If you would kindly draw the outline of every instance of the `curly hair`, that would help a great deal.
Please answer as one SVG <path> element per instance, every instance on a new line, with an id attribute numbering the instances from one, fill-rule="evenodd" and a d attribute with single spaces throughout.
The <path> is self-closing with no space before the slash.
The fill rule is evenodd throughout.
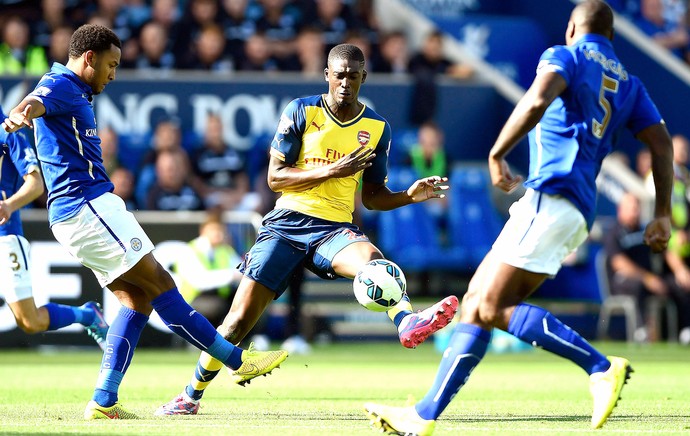
<path id="1" fill-rule="evenodd" d="M 365 60 L 364 55 L 361 49 L 355 45 L 349 44 L 339 44 L 332 48 L 329 53 L 327 61 L 329 66 L 330 65 L 337 60 L 344 60 L 348 61 L 353 60 L 359 62 L 362 69 L 364 69 L 365 65 Z"/>
<path id="2" fill-rule="evenodd" d="M 121 49 L 121 44 L 120 40 L 113 31 L 103 26 L 94 24 L 86 24 L 79 27 L 73 34 L 70 40 L 69 49 L 69 58 L 77 58 L 87 51 L 93 51 L 98 53 L 110 50 L 112 44 Z"/>

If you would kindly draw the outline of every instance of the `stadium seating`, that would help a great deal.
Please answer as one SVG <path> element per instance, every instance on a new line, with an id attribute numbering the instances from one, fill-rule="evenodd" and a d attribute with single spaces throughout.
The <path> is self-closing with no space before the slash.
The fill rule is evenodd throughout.
<path id="1" fill-rule="evenodd" d="M 391 141 L 391 145 L 388 159 L 390 167 L 398 167 L 407 165 L 410 150 L 418 141 L 418 129 L 414 127 L 409 128 L 400 128 L 393 131 Z"/>
<path id="2" fill-rule="evenodd" d="M 451 171 L 450 178 L 451 185 L 448 215 L 448 227 L 450 245 L 454 247 L 464 247 L 467 251 L 467 267 L 476 268 L 489 250 L 503 226 L 503 222 L 491 201 L 491 185 L 487 166 L 483 164 L 456 165 Z"/>
<path id="3" fill-rule="evenodd" d="M 433 270 L 440 271 L 457 271 L 467 263 L 466 249 L 460 246 L 444 247 L 442 243 L 442 233 L 436 221 L 428 212 L 424 203 L 417 203 L 381 213 L 378 219 L 378 244 L 388 258 L 396 262 L 406 271 L 416 272 Z M 387 184 L 392 191 L 407 189 L 417 178 L 416 172 L 408 168 L 394 168 L 389 171 Z"/>
<path id="4" fill-rule="evenodd" d="M 447 215 L 448 221 L 446 235 L 426 209 L 423 203 L 410 205 L 380 214 L 378 221 L 377 239 L 381 249 L 393 260 L 406 270 L 413 271 L 450 271 L 471 273 L 478 265 L 489 250 L 502 227 L 503 221 L 491 202 L 489 174 L 484 164 L 457 165 L 451 172 L 450 179 L 449 203 Z M 406 168 L 394 168 L 389 171 L 388 186 L 393 190 L 407 189 L 417 177 L 414 170 Z"/>
<path id="5" fill-rule="evenodd" d="M 596 254 L 595 261 L 598 283 L 602 301 L 600 310 L 597 334 L 598 339 L 605 339 L 608 335 L 612 316 L 616 314 L 623 314 L 625 321 L 626 337 L 629 342 L 635 341 L 634 331 L 643 324 L 639 318 L 640 311 L 636 299 L 628 295 L 611 295 L 609 283 L 608 258 L 603 248 Z M 646 302 L 646 317 L 653 322 L 652 328 L 661 335 L 663 327 L 662 322 L 664 315 L 667 322 L 667 333 L 670 341 L 675 341 L 678 337 L 678 321 L 676 305 L 671 300 L 661 297 L 649 296 Z"/>

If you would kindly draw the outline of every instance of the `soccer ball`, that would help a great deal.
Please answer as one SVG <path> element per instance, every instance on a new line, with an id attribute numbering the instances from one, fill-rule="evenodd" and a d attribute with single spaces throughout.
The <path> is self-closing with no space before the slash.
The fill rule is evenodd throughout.
<path id="1" fill-rule="evenodd" d="M 355 297 L 361 305 L 370 310 L 380 312 L 386 311 L 399 302 L 402 298 L 406 291 L 406 279 L 400 267 L 393 262 L 383 259 L 376 259 L 365 264 L 355 277 L 353 281 L 353 286 Z"/>

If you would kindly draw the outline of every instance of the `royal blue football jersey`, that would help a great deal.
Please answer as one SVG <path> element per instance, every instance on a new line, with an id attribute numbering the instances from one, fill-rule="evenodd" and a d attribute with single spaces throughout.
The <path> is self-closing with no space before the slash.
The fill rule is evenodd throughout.
<path id="1" fill-rule="evenodd" d="M 13 195 L 24 183 L 24 176 L 38 170 L 39 166 L 33 147 L 23 130 L 7 134 L 4 129 L 0 129 L 0 144 L 2 147 L 2 153 L 0 156 L 0 194 L 3 200 Z M 23 235 L 23 230 L 20 218 L 20 211 L 15 211 L 11 216 L 8 222 L 0 226 L 0 236 L 11 235 Z M 0 115 L 3 120 L 6 116 L 0 107 Z"/>
<path id="2" fill-rule="evenodd" d="M 30 95 L 41 102 L 46 108 L 45 115 L 34 120 L 36 149 L 48 192 L 49 221 L 51 225 L 74 216 L 86 202 L 114 189 L 108 177 L 102 161 L 100 139 L 97 134 L 96 120 L 92 103 L 92 88 L 83 82 L 71 71 L 61 64 L 54 63 L 50 71 L 44 75 Z"/>
<path id="3" fill-rule="evenodd" d="M 596 178 L 604 158 L 616 144 L 623 128 L 627 128 L 634 134 L 663 120 L 640 80 L 627 72 L 615 54 L 610 40 L 599 34 L 587 34 L 571 46 L 555 46 L 546 50 L 542 55 L 536 73 L 555 72 L 563 76 L 568 85 L 566 90 L 552 102 L 535 128 L 529 133 L 530 155 L 530 171 L 525 186 L 550 194 L 561 195 L 570 200 L 582 213 L 590 228 L 594 220 L 596 200 Z"/>

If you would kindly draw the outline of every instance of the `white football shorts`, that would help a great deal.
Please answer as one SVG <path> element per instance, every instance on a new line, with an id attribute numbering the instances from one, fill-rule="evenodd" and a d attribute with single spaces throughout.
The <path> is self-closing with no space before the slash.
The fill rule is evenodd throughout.
<path id="1" fill-rule="evenodd" d="M 29 266 L 30 260 L 29 256 L 30 252 L 30 244 L 23 236 L 15 235 L 0 236 L 0 284 L 0 292 L 7 303 L 13 303 L 33 297 L 32 288 Z"/>
<path id="2" fill-rule="evenodd" d="M 553 276 L 558 272 L 565 258 L 587 239 L 588 233 L 586 222 L 580 211 L 568 200 L 560 196 L 551 195 L 528 189 L 524 196 L 510 207 L 510 217 L 493 246 L 492 253 L 499 261 L 531 272 L 547 274 Z"/>
<path id="3" fill-rule="evenodd" d="M 118 195 L 107 193 L 95 199 L 87 202 L 77 215 L 67 220 L 52 225 L 52 231 L 57 241 L 85 266 L 93 271 L 100 285 L 105 287 L 133 267 L 147 254 L 153 251 L 154 246 L 132 213 L 127 210 L 124 202 Z"/>

